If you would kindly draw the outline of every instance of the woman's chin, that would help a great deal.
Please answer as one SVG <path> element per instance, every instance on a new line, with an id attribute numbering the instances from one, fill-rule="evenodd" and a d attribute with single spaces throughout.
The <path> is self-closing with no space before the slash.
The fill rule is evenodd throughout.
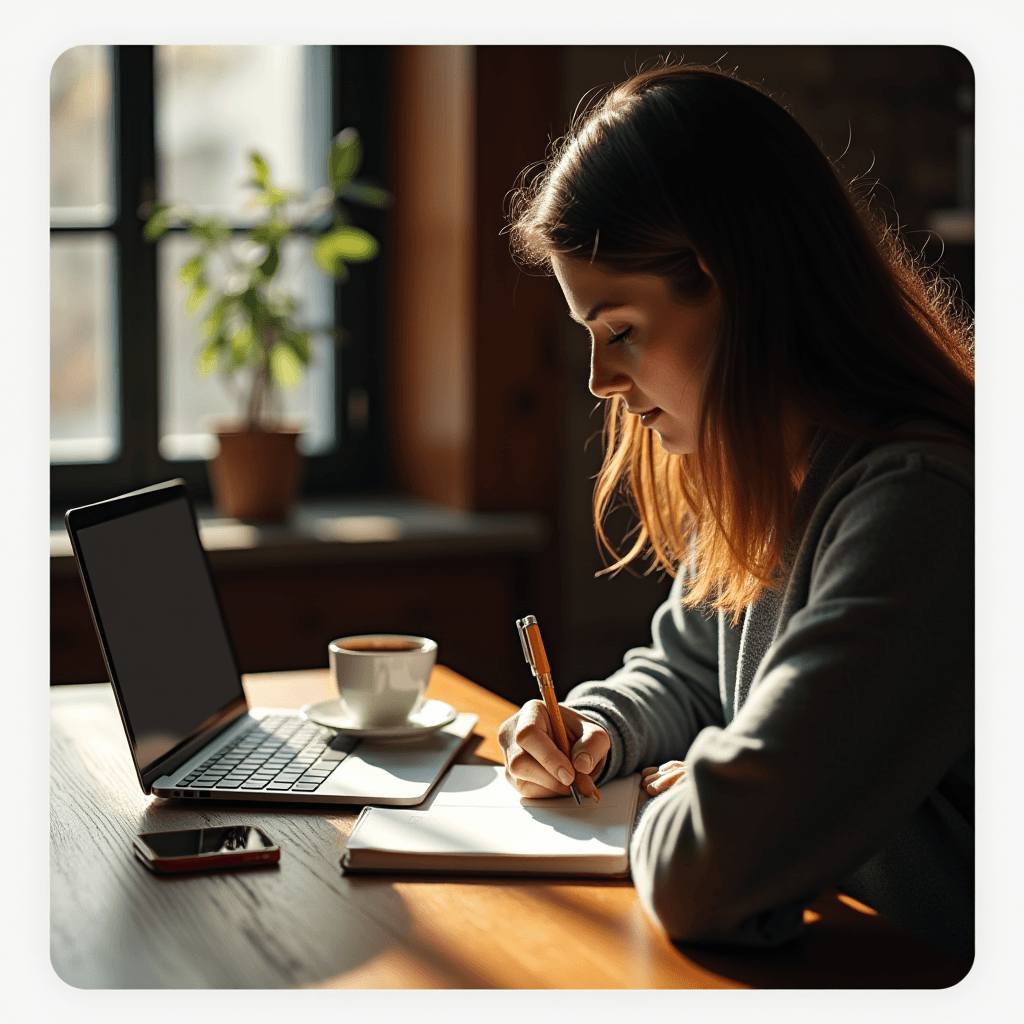
<path id="1" fill-rule="evenodd" d="M 654 429 L 661 446 L 667 453 L 681 455 L 692 454 L 696 449 L 695 444 L 686 439 L 681 439 L 672 435 L 672 434 Z"/>

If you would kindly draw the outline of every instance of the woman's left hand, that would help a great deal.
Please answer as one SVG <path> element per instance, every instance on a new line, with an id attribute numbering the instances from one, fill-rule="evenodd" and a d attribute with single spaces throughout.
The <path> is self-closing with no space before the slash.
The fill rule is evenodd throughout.
<path id="1" fill-rule="evenodd" d="M 663 792 L 684 778 L 687 773 L 687 767 L 684 761 L 670 760 L 657 767 L 649 767 L 642 770 L 642 784 L 649 794 L 655 795 Z"/>

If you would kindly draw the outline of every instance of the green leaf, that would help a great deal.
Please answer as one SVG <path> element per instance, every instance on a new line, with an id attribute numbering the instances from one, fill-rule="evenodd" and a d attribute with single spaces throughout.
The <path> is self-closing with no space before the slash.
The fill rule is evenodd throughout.
<path id="1" fill-rule="evenodd" d="M 268 186 L 262 193 L 253 199 L 253 203 L 258 206 L 278 207 L 288 202 L 296 193 L 292 190 L 288 190 L 280 188 Z"/>
<path id="2" fill-rule="evenodd" d="M 230 226 L 223 220 L 219 218 L 212 218 L 205 220 L 198 220 L 191 223 L 188 229 L 188 234 L 211 246 L 217 245 L 228 239 L 231 234 Z"/>
<path id="3" fill-rule="evenodd" d="M 240 301 L 254 327 L 258 327 L 267 320 L 270 313 L 265 297 L 259 289 L 254 287 L 249 287 L 240 295 Z"/>
<path id="4" fill-rule="evenodd" d="M 286 334 L 284 338 L 284 342 L 289 345 L 300 362 L 303 366 L 308 365 L 311 357 L 311 333 L 308 331 L 297 331 Z"/>
<path id="5" fill-rule="evenodd" d="M 289 226 L 286 221 L 278 218 L 254 228 L 249 232 L 250 238 L 257 243 L 269 246 L 277 245 L 289 232 Z"/>
<path id="6" fill-rule="evenodd" d="M 272 378 L 281 386 L 287 388 L 294 388 L 301 379 L 302 363 L 292 347 L 286 344 L 278 343 L 270 351 L 270 369 Z"/>
<path id="7" fill-rule="evenodd" d="M 203 376 L 208 376 L 216 370 L 221 349 L 227 340 L 222 336 L 217 336 L 201 348 L 197 361 L 197 370 Z"/>
<path id="8" fill-rule="evenodd" d="M 358 133 L 354 128 L 350 127 L 340 132 L 333 141 L 328 162 L 329 183 L 335 194 L 353 178 L 360 165 L 362 158 L 362 148 Z"/>
<path id="9" fill-rule="evenodd" d="M 345 225 L 336 228 L 317 239 L 313 245 L 313 257 L 320 269 L 329 276 L 339 277 L 345 273 L 345 264 L 349 262 L 364 262 L 376 257 L 379 247 L 377 241 L 365 230 L 352 226 Z"/>
<path id="10" fill-rule="evenodd" d="M 280 252 L 277 244 L 271 244 L 267 256 L 258 268 L 261 274 L 267 279 L 272 278 L 277 271 L 280 260 Z"/>
<path id="11" fill-rule="evenodd" d="M 179 281 L 186 285 L 192 285 L 199 279 L 202 274 L 204 267 L 204 262 L 201 255 L 196 255 L 190 259 L 179 269 L 178 276 Z"/>
<path id="12" fill-rule="evenodd" d="M 220 333 L 226 313 L 230 308 L 233 301 L 230 296 L 222 296 L 213 307 L 201 326 L 203 336 L 210 341 L 215 340 Z"/>
<path id="13" fill-rule="evenodd" d="M 161 237 L 171 226 L 173 208 L 171 204 L 157 203 L 144 226 L 143 233 L 145 238 L 150 241 L 154 241 Z"/>
<path id="14" fill-rule="evenodd" d="M 256 339 L 252 327 L 248 324 L 242 324 L 230 339 L 231 366 L 237 368 L 245 365 L 250 360 L 252 352 L 256 345 Z"/>
<path id="15" fill-rule="evenodd" d="M 209 293 L 209 288 L 207 283 L 205 277 L 200 276 L 196 281 L 189 296 L 186 301 L 185 309 L 187 314 L 192 314 L 196 312 L 205 300 Z"/>
<path id="16" fill-rule="evenodd" d="M 265 159 L 257 151 L 252 151 L 249 155 L 252 171 L 251 183 L 255 186 L 261 188 L 267 188 L 270 183 L 270 174 L 269 167 Z"/>
<path id="17" fill-rule="evenodd" d="M 359 204 L 383 208 L 391 205 L 392 197 L 385 189 L 364 183 L 351 181 L 339 188 L 338 194 L 341 198 Z"/>

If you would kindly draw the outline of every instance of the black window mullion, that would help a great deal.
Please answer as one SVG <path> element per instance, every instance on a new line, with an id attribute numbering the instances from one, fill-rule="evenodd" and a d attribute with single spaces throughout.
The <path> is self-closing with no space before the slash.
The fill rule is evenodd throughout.
<path id="1" fill-rule="evenodd" d="M 387 261 L 388 211 L 352 205 L 347 207 L 354 224 L 368 229 L 381 243 L 380 255 L 370 263 L 350 265 L 348 280 L 335 288 L 335 321 L 341 337 L 336 357 L 335 415 L 336 447 L 331 455 L 309 459 L 306 478 L 306 493 L 330 493 L 342 489 L 383 489 L 388 485 L 385 342 L 388 330 Z M 388 108 L 390 89 L 390 47 L 381 46 L 333 46 L 332 51 L 332 132 L 351 126 L 360 131 L 365 160 L 359 176 L 389 186 Z M 361 390 L 369 401 L 369 420 L 364 431 L 352 431 L 349 421 L 350 398 Z"/>
<path id="2" fill-rule="evenodd" d="M 157 453 L 159 398 L 157 286 L 157 248 L 143 237 L 144 218 L 140 214 L 141 205 L 156 198 L 155 114 L 152 46 L 122 46 L 117 48 L 115 61 L 117 201 L 118 211 L 116 230 L 118 245 L 120 392 L 122 428 L 128 487 L 139 487 L 153 482 L 162 473 Z"/>

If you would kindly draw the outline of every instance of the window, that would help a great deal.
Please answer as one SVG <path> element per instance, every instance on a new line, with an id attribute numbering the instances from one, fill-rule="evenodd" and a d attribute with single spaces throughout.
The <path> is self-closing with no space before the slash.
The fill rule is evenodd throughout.
<path id="1" fill-rule="evenodd" d="M 143 204 L 154 199 L 185 202 L 195 209 L 224 215 L 240 234 L 253 217 L 244 204 L 248 151 L 258 149 L 267 157 L 276 181 L 309 193 L 326 181 L 326 157 L 333 134 L 351 124 L 359 130 L 365 146 L 361 176 L 387 184 L 386 116 L 389 55 L 385 47 L 229 46 L 106 47 L 81 45 L 61 54 L 51 72 L 51 499 L 56 507 L 95 500 L 171 477 L 183 476 L 199 498 L 208 494 L 204 460 L 214 451 L 213 424 L 237 414 L 238 404 L 221 377 L 202 379 L 195 370 L 200 318 L 187 315 L 176 271 L 193 245 L 183 231 L 173 231 L 154 245 L 142 239 Z M 283 395 L 284 416 L 305 426 L 306 494 L 378 489 L 388 482 L 383 443 L 382 375 L 386 301 L 386 212 L 349 207 L 353 219 L 385 243 L 376 261 L 353 268 L 342 288 L 317 273 L 302 242 L 286 254 L 285 272 L 294 284 L 305 324 L 318 330 L 313 361 L 299 388 Z"/>

